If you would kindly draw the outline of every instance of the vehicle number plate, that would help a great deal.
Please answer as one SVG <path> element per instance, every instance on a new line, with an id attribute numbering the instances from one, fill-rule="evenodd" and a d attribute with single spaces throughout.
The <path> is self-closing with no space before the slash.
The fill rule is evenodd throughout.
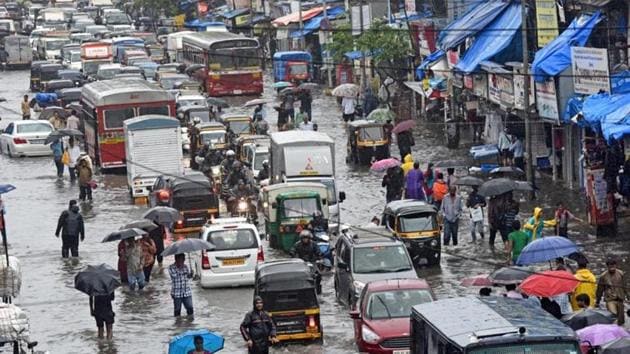
<path id="1" fill-rule="evenodd" d="M 222 265 L 225 266 L 229 266 L 244 265 L 245 263 L 245 259 L 243 258 L 236 258 L 232 259 L 225 259 L 222 261 Z"/>
<path id="2" fill-rule="evenodd" d="M 242 94 L 242 90 L 235 90 L 232 92 L 236 95 Z"/>
<path id="3" fill-rule="evenodd" d="M 33 139 L 28 141 L 32 144 L 44 144 L 45 140 L 46 139 Z"/>
<path id="4" fill-rule="evenodd" d="M 410 354 L 410 350 L 395 350 L 394 349 L 393 354 Z"/>

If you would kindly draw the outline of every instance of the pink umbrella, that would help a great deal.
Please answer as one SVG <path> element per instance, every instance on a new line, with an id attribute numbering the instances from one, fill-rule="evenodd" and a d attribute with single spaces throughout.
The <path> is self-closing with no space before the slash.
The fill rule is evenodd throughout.
<path id="1" fill-rule="evenodd" d="M 373 171 L 381 172 L 386 170 L 391 167 L 399 166 L 402 164 L 401 163 L 398 159 L 394 158 L 387 158 L 389 159 L 385 159 L 377 161 L 372 164 L 370 169 Z"/>
<path id="2" fill-rule="evenodd" d="M 630 334 L 624 328 L 614 324 L 596 324 L 576 331 L 579 338 L 582 342 L 588 342 L 592 346 L 599 346 L 620 338 L 630 337 Z"/>
<path id="3" fill-rule="evenodd" d="M 416 126 L 416 122 L 413 120 L 404 120 L 396 125 L 392 130 L 392 133 L 396 133 L 395 134 L 410 130 Z"/>
<path id="4" fill-rule="evenodd" d="M 478 275 L 473 277 L 465 278 L 461 281 L 460 285 L 467 287 L 476 286 L 484 287 L 491 286 L 493 285 L 492 281 L 488 278 L 488 274 L 481 274 L 483 275 Z"/>

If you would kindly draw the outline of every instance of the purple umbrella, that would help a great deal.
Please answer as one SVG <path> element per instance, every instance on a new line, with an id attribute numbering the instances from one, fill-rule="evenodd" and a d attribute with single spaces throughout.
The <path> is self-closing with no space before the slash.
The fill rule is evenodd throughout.
<path id="1" fill-rule="evenodd" d="M 391 167 L 400 166 L 401 162 L 397 159 L 393 158 L 387 158 L 389 159 L 385 159 L 377 161 L 372 164 L 370 169 L 373 171 L 381 172 L 386 170 Z"/>
<path id="2" fill-rule="evenodd" d="M 630 337 L 630 334 L 624 328 L 614 324 L 597 324 L 575 331 L 582 342 L 588 342 L 592 346 L 599 346 L 620 338 Z"/>
<path id="3" fill-rule="evenodd" d="M 392 133 L 396 133 L 395 134 L 410 130 L 415 127 L 416 123 L 414 120 L 404 120 L 396 125 L 392 130 Z"/>

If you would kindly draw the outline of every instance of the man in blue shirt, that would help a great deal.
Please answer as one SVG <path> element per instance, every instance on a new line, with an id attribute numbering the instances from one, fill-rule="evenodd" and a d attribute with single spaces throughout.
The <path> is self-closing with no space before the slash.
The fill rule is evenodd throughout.
<path id="1" fill-rule="evenodd" d="M 57 169 L 57 176 L 59 180 L 63 177 L 64 167 L 62 160 L 64 150 L 63 148 L 63 144 L 61 140 L 57 140 L 51 144 L 50 148 L 53 152 L 53 156 L 55 165 Z"/>

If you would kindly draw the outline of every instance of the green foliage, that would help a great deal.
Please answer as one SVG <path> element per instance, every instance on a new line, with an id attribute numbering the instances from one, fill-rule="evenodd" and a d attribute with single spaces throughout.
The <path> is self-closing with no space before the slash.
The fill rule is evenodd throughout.
<path id="1" fill-rule="evenodd" d="M 355 45 L 353 37 L 351 33 L 351 27 L 349 23 L 345 23 L 335 28 L 332 34 L 332 43 L 328 44 L 327 47 L 330 51 L 333 57 L 334 62 L 339 63 L 343 58 L 344 53 L 354 50 Z"/>
<path id="2" fill-rule="evenodd" d="M 175 6 L 176 2 L 171 0 L 134 0 L 134 7 L 138 9 L 145 9 L 146 12 L 153 14 L 159 14 L 163 9 L 166 16 L 172 16 L 176 15 L 180 12 L 176 5 Z"/>

